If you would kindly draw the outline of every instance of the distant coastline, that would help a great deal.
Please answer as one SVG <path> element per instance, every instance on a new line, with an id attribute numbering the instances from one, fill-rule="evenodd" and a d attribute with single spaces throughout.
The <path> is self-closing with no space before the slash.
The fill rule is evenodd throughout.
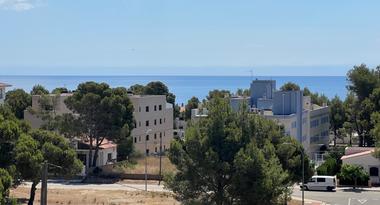
<path id="1" fill-rule="evenodd" d="M 197 76 L 193 75 L 125 75 L 121 76 L 111 75 L 107 76 L 101 75 L 0 75 L 0 82 L 6 82 L 13 86 L 9 89 L 21 88 L 29 92 L 34 84 L 40 84 L 51 90 L 57 87 L 66 87 L 71 90 L 75 89 L 78 84 L 82 82 L 89 81 L 105 82 L 114 88 L 119 86 L 128 87 L 135 84 L 145 84 L 151 81 L 163 81 L 176 96 L 176 103 L 186 103 L 193 95 L 201 99 L 205 98 L 210 90 L 217 89 L 225 89 L 234 92 L 239 88 L 249 88 L 252 79 L 272 79 L 277 81 L 277 89 L 283 84 L 290 81 L 298 84 L 302 87 L 308 87 L 311 91 L 326 95 L 327 97 L 331 98 L 337 95 L 341 98 L 345 98 L 347 93 L 346 86 L 346 76 L 251 76 L 219 76 L 201 75 Z"/>

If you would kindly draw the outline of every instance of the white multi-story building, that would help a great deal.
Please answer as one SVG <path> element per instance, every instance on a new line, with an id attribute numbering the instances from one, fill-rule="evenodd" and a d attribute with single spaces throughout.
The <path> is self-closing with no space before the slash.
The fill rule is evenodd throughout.
<path id="1" fill-rule="evenodd" d="M 3 104 L 5 99 L 6 92 L 6 88 L 12 86 L 10 85 L 5 83 L 1 83 L 0 81 L 0 104 Z"/>
<path id="2" fill-rule="evenodd" d="M 134 111 L 135 127 L 132 131 L 131 136 L 132 134 L 135 150 L 141 153 L 146 153 L 151 154 L 160 152 L 160 145 L 162 151 L 166 150 L 170 148 L 170 143 L 173 138 L 173 104 L 167 103 L 165 95 L 131 95 L 130 99 L 134 107 Z M 145 145 L 145 139 L 146 141 L 146 148 Z"/>

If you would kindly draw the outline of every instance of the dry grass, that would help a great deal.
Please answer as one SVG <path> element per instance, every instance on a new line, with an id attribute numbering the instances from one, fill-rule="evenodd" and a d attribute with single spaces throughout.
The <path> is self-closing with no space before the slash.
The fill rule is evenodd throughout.
<path id="1" fill-rule="evenodd" d="M 126 205 L 130 204 L 153 205 L 178 205 L 181 204 L 174 199 L 172 194 L 168 193 L 148 192 L 135 192 L 121 191 L 87 190 L 77 190 L 55 189 L 48 189 L 48 205 L 54 204 L 87 205 Z M 11 196 L 16 198 L 24 204 L 28 204 L 26 199 L 29 197 L 29 189 L 24 187 L 20 187 L 11 191 Z M 39 204 L 40 191 L 37 189 L 36 195 L 36 199 L 34 202 L 35 204 Z"/>
<path id="2" fill-rule="evenodd" d="M 137 163 L 135 164 L 129 164 L 125 165 L 121 168 L 124 173 L 133 174 L 143 174 L 145 171 L 145 161 L 144 157 L 140 157 L 142 158 L 132 159 Z M 147 159 L 147 164 L 148 174 L 159 174 L 159 157 L 149 156 Z M 162 157 L 162 173 L 166 173 L 175 172 L 176 170 L 175 166 L 171 163 L 168 157 Z"/>

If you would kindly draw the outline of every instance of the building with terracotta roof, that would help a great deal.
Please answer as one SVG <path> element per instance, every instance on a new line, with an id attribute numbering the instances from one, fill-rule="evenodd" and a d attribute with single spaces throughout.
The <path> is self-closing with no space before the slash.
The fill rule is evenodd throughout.
<path id="1" fill-rule="evenodd" d="M 374 156 L 375 150 L 375 148 L 371 147 L 347 147 L 345 150 L 345 154 L 341 159 L 343 164 L 347 164 L 361 166 L 370 176 L 370 183 L 374 185 L 376 184 L 380 184 L 380 177 L 379 173 L 380 165 L 380 159 L 379 159 Z"/>

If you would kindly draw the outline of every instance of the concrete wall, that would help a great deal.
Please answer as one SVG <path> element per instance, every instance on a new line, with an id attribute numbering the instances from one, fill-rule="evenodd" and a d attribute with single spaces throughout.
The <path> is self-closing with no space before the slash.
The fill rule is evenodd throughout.
<path id="1" fill-rule="evenodd" d="M 5 93 L 6 95 L 5 87 L 0 87 L 0 104 L 3 104 L 5 99 Z"/>
<path id="2" fill-rule="evenodd" d="M 147 142 L 147 150 L 151 153 L 159 152 L 160 148 L 160 135 L 162 138 L 162 150 L 168 149 L 170 147 L 170 143 L 173 138 L 173 109 L 172 105 L 166 102 L 166 96 L 162 95 L 157 95 L 143 96 L 133 95 L 135 96 L 130 96 L 130 98 L 134 107 L 134 116 L 136 124 L 135 128 L 132 130 L 132 134 L 135 150 L 141 153 L 145 153 L 145 139 L 148 134 L 149 138 Z M 152 130 L 147 134 L 145 133 L 149 130 Z M 159 108 L 161 104 L 161 111 Z M 145 123 L 148 121 L 148 125 Z"/>
<path id="3" fill-rule="evenodd" d="M 248 97 L 231 97 L 230 100 L 230 105 L 232 109 L 232 110 L 236 112 L 240 110 L 240 109 L 243 105 L 243 103 L 246 107 L 248 111 L 250 107 L 250 98 Z"/>
<path id="4" fill-rule="evenodd" d="M 276 88 L 276 81 L 272 80 L 253 80 L 250 87 L 251 100 L 250 98 L 251 104 L 251 106 L 256 107 L 257 107 L 257 100 L 260 98 L 272 99 L 273 98 L 273 94 Z"/>

